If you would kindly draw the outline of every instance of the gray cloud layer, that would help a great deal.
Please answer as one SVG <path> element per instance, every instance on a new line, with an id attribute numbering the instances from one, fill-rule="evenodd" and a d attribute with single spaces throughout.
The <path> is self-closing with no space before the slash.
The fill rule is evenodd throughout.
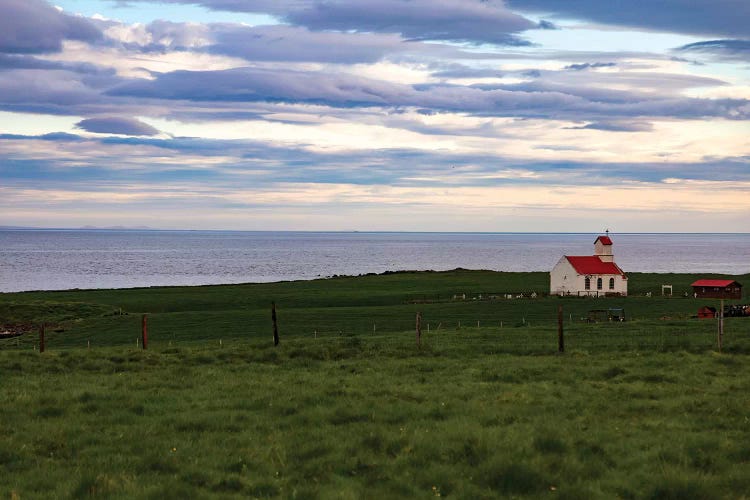
<path id="1" fill-rule="evenodd" d="M 42 70 L 61 70 L 84 74 L 97 75 L 108 75 L 113 76 L 116 72 L 111 68 L 102 67 L 88 62 L 67 62 L 51 61 L 28 55 L 10 54 L 4 54 L 0 53 L 0 70 L 19 69 Z"/>
<path id="2" fill-rule="evenodd" d="M 666 178 L 717 180 L 750 180 L 749 157 L 707 158 L 703 162 L 655 163 L 624 162 L 601 164 L 593 162 L 520 160 L 500 157 L 494 154 L 451 153 L 405 149 L 333 153 L 315 152 L 302 148 L 273 146 L 250 140 L 216 140 L 181 137 L 162 139 L 138 137 L 85 138 L 68 134 L 50 134 L 43 136 L 0 135 L 0 150 L 5 142 L 41 140 L 54 143 L 54 149 L 90 148 L 99 152 L 98 156 L 71 164 L 64 159 L 50 161 L 57 173 L 51 180 L 49 164 L 31 160 L 0 163 L 0 177 L 8 180 L 29 179 L 59 187 L 62 182 L 121 179 L 131 183 L 135 179 L 148 183 L 175 183 L 214 179 L 213 186 L 251 187 L 266 186 L 284 182 L 379 184 L 398 186 L 453 186 L 507 184 L 544 184 L 553 179 L 557 185 L 600 184 L 624 181 L 659 182 Z M 218 156 L 235 158 L 218 169 L 197 171 L 189 164 L 176 168 L 173 162 L 161 163 L 163 157 L 185 155 L 199 166 L 202 160 Z M 134 170 L 110 169 L 101 166 L 121 162 L 121 154 L 128 154 L 139 162 L 148 161 L 148 167 Z M 530 177 L 503 176 L 490 181 L 484 174 L 491 175 L 507 169 L 518 169 L 538 174 Z M 406 163 L 411 166 L 408 170 L 401 166 Z M 90 168 L 80 169 L 81 162 Z"/>
<path id="3" fill-rule="evenodd" d="M 646 122 L 629 121 L 625 122 L 598 122 L 590 123 L 580 127 L 570 127 L 570 129 L 580 129 L 584 130 L 586 129 L 617 132 L 647 132 L 653 130 L 653 124 Z"/>
<path id="4" fill-rule="evenodd" d="M 100 117 L 96 118 L 85 119 L 77 123 L 75 127 L 91 132 L 97 133 L 116 134 L 136 136 L 153 136 L 159 134 L 159 130 L 151 126 L 136 119 L 131 118 L 113 117 Z"/>
<path id="5" fill-rule="evenodd" d="M 293 23 L 315 29 L 354 30 L 374 32 L 399 33 L 408 38 L 423 40 L 452 40 L 484 42 L 513 45 L 522 45 L 526 43 L 512 34 L 537 27 L 535 23 L 506 9 L 501 1 L 447 0 L 436 2 L 429 0 L 363 0 L 356 2 L 345 0 L 311 2 L 307 8 L 291 10 L 286 17 Z"/>
<path id="6" fill-rule="evenodd" d="M 389 0 L 388 9 L 371 1 L 345 2 L 203 2 L 211 7 L 264 11 L 286 16 L 297 15 L 313 28 L 323 28 L 322 19 L 331 27 L 357 27 L 355 13 L 370 9 L 380 13 L 366 21 L 373 31 L 395 29 L 399 34 L 314 31 L 305 27 L 284 25 L 250 27 L 236 24 L 195 24 L 158 21 L 134 28 L 146 35 L 99 40 L 99 33 L 109 27 L 127 28 L 112 20 L 91 22 L 63 14 L 38 0 L 23 3 L 11 0 L 7 7 L 13 15 L 19 13 L 19 25 L 40 33 L 37 49 L 56 46 L 41 42 L 49 32 L 58 44 L 64 37 L 91 38 L 95 48 L 103 43 L 127 53 L 185 51 L 208 52 L 247 59 L 254 66 L 218 71 L 176 71 L 153 74 L 153 79 L 124 79 L 111 69 L 89 63 L 52 61 L 23 54 L 0 54 L 0 109 L 84 116 L 149 116 L 153 116 L 192 117 L 201 119 L 263 116 L 262 112 L 247 106 L 301 104 L 340 110 L 369 107 L 393 109 L 414 108 L 424 113 L 454 112 L 485 116 L 506 116 L 565 119 L 589 122 L 588 128 L 623 131 L 622 118 L 633 117 L 646 124 L 651 117 L 748 119 L 750 112 L 747 99 L 695 99 L 681 95 L 689 88 L 724 85 L 721 80 L 687 75 L 627 71 L 627 67 L 613 53 L 611 60 L 568 64 L 563 71 L 529 70 L 512 73 L 463 65 L 474 55 L 444 44 L 403 41 L 402 35 L 409 34 L 406 24 L 418 25 L 419 12 L 432 21 L 420 20 L 437 32 L 449 14 L 457 20 L 456 30 L 463 19 L 491 19 L 503 34 L 532 27 L 533 23 L 509 12 L 500 2 L 461 2 L 449 0 L 426 12 L 425 0 Z M 437 69 L 432 76 L 446 80 L 439 84 L 407 85 L 358 76 L 338 69 L 288 70 L 272 62 L 351 64 L 373 62 L 406 54 Z M 718 51 L 746 54 L 748 43 L 741 40 L 720 40 L 681 47 L 683 52 Z M 501 80 L 507 76 L 524 80 L 516 84 L 456 85 L 451 78 L 493 78 Z M 29 11 L 73 27 L 63 33 L 32 20 Z M 404 12 L 402 25 L 392 18 L 394 12 Z M 103 130 L 96 122 L 84 125 L 92 131 Z M 121 123 L 110 130 L 129 130 Z M 5 50 L 14 50 L 15 45 L 6 43 Z M 598 55 L 584 52 L 576 57 Z M 620 71 L 602 71 L 616 66 Z"/>
<path id="7" fill-rule="evenodd" d="M 571 19 L 588 20 L 604 24 L 641 29 L 732 38 L 747 38 L 750 21 L 750 3 L 745 0 L 660 0 L 619 2 L 615 4 L 599 0 L 468 0 L 359 0 L 163 0 L 169 3 L 197 4 L 216 10 L 271 14 L 291 23 L 315 29 L 326 29 L 397 33 L 416 39 L 453 40 L 507 44 L 524 43 L 514 35 L 533 28 L 548 29 L 555 26 L 548 21 L 533 22 L 521 14 L 527 12 L 539 15 Z"/>
<path id="8" fill-rule="evenodd" d="M 700 35 L 716 35 L 742 38 L 747 36 L 750 24 L 750 3 L 746 0 L 657 0 L 620 2 L 616 3 L 598 0 L 508 0 L 510 9 L 568 18 L 589 20 L 609 25 Z"/>
<path id="9" fill-rule="evenodd" d="M 250 60 L 265 61 L 331 62 L 345 64 L 378 61 L 386 54 L 408 50 L 410 44 L 404 44 L 401 38 L 395 35 L 363 34 L 355 34 L 335 32 L 314 33 L 304 28 L 283 25 L 273 26 L 247 27 L 234 25 L 214 26 L 215 43 L 210 46 L 209 50 L 214 53 L 239 57 Z"/>
<path id="10" fill-rule="evenodd" d="M 120 85 L 107 92 L 112 96 L 209 102 L 280 102 L 324 105 L 336 108 L 369 107 L 413 107 L 490 116 L 523 116 L 568 118 L 620 116 L 627 117 L 671 116 L 685 118 L 716 116 L 733 119 L 748 119 L 750 115 L 750 101 L 739 99 L 714 100 L 664 96 L 651 97 L 633 92 L 610 91 L 604 88 L 577 87 L 571 84 L 546 87 L 542 84 L 529 83 L 504 86 L 473 87 L 450 85 L 421 85 L 413 86 L 386 82 L 345 74 L 248 68 L 219 71 L 179 71 L 160 75 L 154 80 L 135 80 Z M 687 87 L 684 78 L 694 82 L 696 77 L 679 77 L 674 81 L 678 88 Z M 717 80 L 697 79 L 702 82 L 717 84 Z M 664 80 L 665 76 L 653 75 Z"/>
<path id="11" fill-rule="evenodd" d="M 68 39 L 73 40 L 94 41 L 101 38 L 101 33 L 92 23 L 85 19 L 72 16 L 62 13 L 42 0 L 3 0 L 0 6 L 0 52 L 13 53 L 34 53 L 55 52 L 61 49 L 63 40 Z"/>
<path id="12" fill-rule="evenodd" d="M 552 27 L 551 23 L 537 23 L 507 9 L 501 0 L 444 0 L 437 2 L 429 0 L 325 0 L 302 1 L 298 0 L 259 1 L 225 0 L 165 0 L 169 3 L 199 4 L 213 10 L 272 14 L 289 23 L 315 30 L 329 30 L 400 34 L 409 39 L 420 40 L 443 40 L 510 45 L 525 45 L 529 43 L 516 35 L 526 30 L 538 28 L 545 29 Z"/>
<path id="13" fill-rule="evenodd" d="M 334 31 L 313 31 L 304 27 L 285 25 L 250 26 L 227 23 L 193 24 L 158 20 L 136 28 L 146 41 L 139 42 L 130 37 L 119 39 L 112 37 L 103 43 L 128 51 L 148 53 L 165 53 L 171 51 L 185 51 L 204 52 L 241 58 L 251 61 L 278 62 L 314 62 L 344 64 L 370 63 L 390 57 L 411 57 L 415 59 L 422 57 L 433 57 L 437 59 L 494 57 L 494 55 L 465 51 L 458 47 L 439 43 L 423 43 L 412 40 L 405 40 L 400 34 L 386 33 L 357 33 Z M 127 26 L 113 21 L 97 21 L 102 29 Z"/>
<path id="14" fill-rule="evenodd" d="M 750 40 L 724 39 L 726 40 L 712 40 L 693 43 L 682 46 L 676 49 L 677 52 L 689 53 L 699 55 L 706 55 L 729 61 L 750 61 Z"/>

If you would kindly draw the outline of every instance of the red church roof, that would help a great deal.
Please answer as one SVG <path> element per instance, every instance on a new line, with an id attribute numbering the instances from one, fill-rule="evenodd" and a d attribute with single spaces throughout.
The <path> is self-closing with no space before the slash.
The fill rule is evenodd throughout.
<path id="1" fill-rule="evenodd" d="M 691 284 L 691 286 L 696 287 L 718 287 L 723 288 L 736 283 L 734 280 L 729 280 L 707 279 L 701 279 Z"/>
<path id="2" fill-rule="evenodd" d="M 610 236 L 599 236 L 595 241 L 594 243 L 598 242 L 596 241 L 601 241 L 603 245 L 612 245 L 612 240 L 608 237 Z"/>
<path id="3" fill-rule="evenodd" d="M 565 256 L 577 273 L 582 274 L 616 275 L 624 275 L 624 272 L 613 262 L 604 262 L 597 256 Z"/>

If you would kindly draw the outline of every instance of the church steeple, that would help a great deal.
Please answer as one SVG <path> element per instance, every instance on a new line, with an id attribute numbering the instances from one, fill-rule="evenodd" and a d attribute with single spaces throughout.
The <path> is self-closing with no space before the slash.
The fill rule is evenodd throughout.
<path id="1" fill-rule="evenodd" d="M 614 259 L 612 249 L 612 241 L 609 235 L 609 230 L 605 230 L 606 236 L 598 236 L 594 243 L 595 251 L 595 255 L 599 257 L 603 262 L 614 262 Z"/>

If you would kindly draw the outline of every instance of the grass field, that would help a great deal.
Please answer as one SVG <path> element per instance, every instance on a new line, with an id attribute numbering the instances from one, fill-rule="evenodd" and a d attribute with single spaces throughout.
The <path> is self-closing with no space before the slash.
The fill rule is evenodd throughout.
<path id="1" fill-rule="evenodd" d="M 542 298 L 481 300 L 477 296 L 545 290 L 547 275 L 456 271 L 445 273 L 405 273 L 277 284 L 0 294 L 0 323 L 7 325 L 49 324 L 46 353 L 35 352 L 36 333 L 0 341 L 0 498 L 78 497 L 127 498 L 281 497 L 286 498 L 496 498 L 500 497 L 623 498 L 745 498 L 750 496 L 750 318 L 727 318 L 723 354 L 716 353 L 716 322 L 691 318 L 705 300 L 643 296 L 648 290 L 658 296 L 661 283 L 671 283 L 679 295 L 695 277 L 688 275 L 631 275 L 629 298 L 583 299 Z M 588 310 L 623 306 L 628 320 L 622 323 L 585 323 Z M 557 354 L 557 305 L 564 306 L 566 354 Z M 271 341 L 270 302 L 278 304 L 281 345 L 275 349 Z M 149 350 L 136 349 L 142 313 L 149 315 Z M 417 311 L 423 314 L 423 343 L 416 347 L 413 322 Z M 748 275 L 731 277 L 747 284 Z M 450 299 L 466 292 L 467 300 Z"/>
<path id="2" fill-rule="evenodd" d="M 48 322 L 47 345 L 51 349 L 94 346 L 134 345 L 140 334 L 141 314 L 148 313 L 150 341 L 154 346 L 197 344 L 270 337 L 270 305 L 275 300 L 279 310 L 279 323 L 283 338 L 375 334 L 413 330 L 416 311 L 422 312 L 425 328 L 447 330 L 462 327 L 501 328 L 508 335 L 519 335 L 512 343 L 525 352 L 535 349 L 534 331 L 555 332 L 558 306 L 562 304 L 569 334 L 599 332 L 606 327 L 581 324 L 590 310 L 624 307 L 629 322 L 617 331 L 628 330 L 629 348 L 638 343 L 660 345 L 671 336 L 709 333 L 716 325 L 691 319 L 707 301 L 681 297 L 696 275 L 630 274 L 630 296 L 626 298 L 591 299 L 546 297 L 534 299 L 486 300 L 488 296 L 537 292 L 541 296 L 548 287 L 548 273 L 506 273 L 460 270 L 449 272 L 399 273 L 283 283 L 193 287 L 179 287 L 0 294 L 0 324 L 26 324 L 33 332 L 36 323 Z M 675 298 L 664 298 L 659 295 L 662 283 L 674 284 Z M 35 334 L 24 336 L 14 342 L 23 348 L 32 348 L 36 338 Z M 703 335 L 697 346 L 702 349 L 709 348 L 714 337 Z M 746 283 L 750 275 L 730 277 Z M 466 296 L 466 300 L 451 300 L 458 294 Z M 14 347 L 13 340 L 0 348 Z M 589 335 L 591 342 L 597 343 L 595 335 Z M 610 349 L 610 340 L 602 347 Z"/>

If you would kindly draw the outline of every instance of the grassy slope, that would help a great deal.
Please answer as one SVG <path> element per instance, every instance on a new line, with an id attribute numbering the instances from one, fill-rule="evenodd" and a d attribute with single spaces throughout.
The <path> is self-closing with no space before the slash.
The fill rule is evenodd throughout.
<path id="1" fill-rule="evenodd" d="M 545 290 L 547 275 L 464 271 L 341 278 L 309 282 L 211 287 L 0 294 L 0 323 L 54 321 L 63 331 L 49 334 L 50 351 L 41 356 L 30 349 L 36 335 L 0 342 L 0 399 L 3 403 L 0 450 L 0 497 L 76 496 L 185 498 L 220 497 L 372 498 L 447 495 L 463 498 L 555 495 L 571 498 L 710 498 L 750 496 L 750 457 L 748 415 L 750 324 L 746 319 L 727 320 L 726 355 L 714 355 L 715 322 L 689 318 L 705 300 L 638 296 L 671 282 L 679 294 L 696 276 L 630 275 L 631 297 L 623 299 L 539 299 L 420 303 L 410 301 L 467 294 Z M 624 305 L 632 321 L 620 324 L 584 324 L 577 320 L 590 309 Z M 556 356 L 556 309 L 560 303 L 565 308 L 567 356 Z M 414 314 L 419 309 L 432 327 L 421 350 L 414 347 Z M 152 349 L 146 352 L 134 349 L 142 312 L 148 312 Z M 278 303 L 283 345 L 270 347 L 270 300 Z M 748 275 L 731 277 L 748 283 Z"/>

